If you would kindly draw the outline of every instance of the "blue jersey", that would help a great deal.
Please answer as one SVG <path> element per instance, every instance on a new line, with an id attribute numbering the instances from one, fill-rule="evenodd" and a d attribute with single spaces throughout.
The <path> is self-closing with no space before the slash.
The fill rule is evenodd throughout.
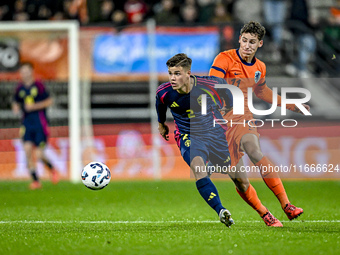
<path id="1" fill-rule="evenodd" d="M 41 82 L 35 81 L 31 86 L 27 87 L 20 83 L 18 85 L 16 89 L 14 97 L 14 101 L 19 104 L 23 113 L 23 117 L 22 124 L 25 126 L 41 126 L 45 129 L 47 129 L 47 125 L 48 121 L 47 120 L 46 109 L 38 110 L 39 111 L 26 112 L 24 106 L 26 104 L 31 104 L 39 102 L 48 99 L 49 95 L 44 86 Z"/>
<path id="2" fill-rule="evenodd" d="M 166 112 L 168 107 L 173 115 L 177 131 L 182 134 L 204 135 L 210 132 L 214 132 L 221 127 L 218 125 L 214 127 L 214 119 L 223 119 L 219 109 L 225 104 L 228 108 L 232 107 L 232 93 L 227 89 L 215 89 L 214 84 L 226 84 L 225 79 L 209 76 L 192 76 L 194 79 L 194 84 L 192 90 L 186 94 L 181 94 L 172 88 L 170 81 L 159 86 L 156 96 L 156 106 L 159 123 L 164 123 L 166 119 Z M 202 114 L 202 94 L 206 95 L 207 110 L 205 115 Z"/>

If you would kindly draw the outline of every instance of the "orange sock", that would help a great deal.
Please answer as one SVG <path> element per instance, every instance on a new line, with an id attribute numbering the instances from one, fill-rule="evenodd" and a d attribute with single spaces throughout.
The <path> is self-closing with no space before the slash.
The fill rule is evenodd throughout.
<path id="1" fill-rule="evenodd" d="M 256 191 L 250 183 L 249 186 L 246 192 L 244 193 L 240 192 L 236 187 L 236 189 L 238 193 L 242 198 L 243 200 L 249 204 L 252 208 L 258 212 L 261 217 L 268 212 L 267 208 L 264 206 L 262 204 L 257 195 Z"/>
<path id="2" fill-rule="evenodd" d="M 270 166 L 273 170 L 274 166 L 268 158 L 264 156 L 260 161 L 254 164 L 260 168 L 261 175 L 264 181 L 269 188 L 275 195 L 281 203 L 281 207 L 283 208 L 289 203 L 289 199 L 288 198 L 281 180 L 277 172 L 270 171 Z M 265 166 L 265 168 L 262 167 Z"/>

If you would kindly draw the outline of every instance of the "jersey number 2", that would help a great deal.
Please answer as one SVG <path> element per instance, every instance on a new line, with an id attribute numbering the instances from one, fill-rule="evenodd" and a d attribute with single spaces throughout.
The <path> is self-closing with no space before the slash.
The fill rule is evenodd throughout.
<path id="1" fill-rule="evenodd" d="M 192 118 L 195 117 L 194 112 L 193 110 L 189 109 L 185 111 L 188 113 L 188 118 Z"/>

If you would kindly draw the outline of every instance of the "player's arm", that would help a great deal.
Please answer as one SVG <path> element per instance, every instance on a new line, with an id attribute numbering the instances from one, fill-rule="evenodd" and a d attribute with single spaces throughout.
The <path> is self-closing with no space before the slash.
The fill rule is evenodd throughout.
<path id="1" fill-rule="evenodd" d="M 12 103 L 12 111 L 15 116 L 19 116 L 20 112 L 20 104 L 18 102 L 14 101 Z"/>
<path id="2" fill-rule="evenodd" d="M 20 115 L 21 107 L 19 95 L 19 91 L 18 88 L 17 88 L 13 96 L 12 101 L 12 106 L 11 104 L 12 111 L 15 116 L 19 116 Z"/>
<path id="3" fill-rule="evenodd" d="M 26 111 L 29 112 L 42 110 L 47 108 L 53 104 L 53 99 L 50 97 L 47 98 L 41 101 L 31 104 L 25 104 L 25 106 L 24 106 Z"/>
<path id="4" fill-rule="evenodd" d="M 225 78 L 226 74 L 228 70 L 228 61 L 224 53 L 221 53 L 217 55 L 211 67 L 209 72 L 209 76 L 213 76 L 221 78 Z"/>
<path id="5" fill-rule="evenodd" d="M 158 128 L 159 132 L 163 138 L 167 141 L 169 140 L 169 127 L 164 123 L 159 123 L 159 124 Z"/>
<path id="6" fill-rule="evenodd" d="M 169 139 L 169 127 L 165 124 L 166 118 L 166 116 L 167 106 L 161 102 L 161 101 L 158 94 L 156 96 L 156 109 L 158 117 L 158 121 L 159 125 L 158 126 L 158 130 L 160 134 L 164 139 L 168 141 Z"/>
<path id="7" fill-rule="evenodd" d="M 228 89 L 218 89 L 218 94 L 223 98 L 224 104 L 222 108 L 220 109 L 222 116 L 226 115 L 228 112 L 232 110 L 233 106 L 233 97 L 231 91 Z M 222 83 L 226 83 L 224 79 Z"/>
<path id="8" fill-rule="evenodd" d="M 273 92 L 265 83 L 263 84 L 259 83 L 261 84 L 257 86 L 254 91 L 256 96 L 262 100 L 268 103 L 273 103 Z M 287 104 L 286 107 L 289 110 L 294 111 L 292 112 L 302 113 L 299 108 L 297 108 L 295 104 Z M 281 106 L 281 96 L 279 95 L 277 95 L 277 105 L 280 106 Z M 302 104 L 309 112 L 310 110 L 310 109 L 309 105 L 303 104 Z"/>

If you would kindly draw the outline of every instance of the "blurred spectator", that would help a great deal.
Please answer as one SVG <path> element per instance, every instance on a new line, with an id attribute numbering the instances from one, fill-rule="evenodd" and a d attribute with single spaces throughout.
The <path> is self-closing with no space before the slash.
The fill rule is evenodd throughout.
<path id="1" fill-rule="evenodd" d="M 222 3 L 225 7 L 228 14 L 229 15 L 231 16 L 232 12 L 233 14 L 234 5 L 237 0 L 223 0 L 218 3 Z"/>
<path id="2" fill-rule="evenodd" d="M 79 20 L 81 24 L 87 24 L 89 21 L 86 3 L 86 0 L 63 0 L 62 5 L 58 13 L 56 13 L 52 19 L 57 19 L 55 20 L 64 19 L 75 19 Z"/>
<path id="3" fill-rule="evenodd" d="M 297 59 L 290 64 L 286 66 L 286 72 L 290 75 L 294 76 L 298 76 L 302 78 L 307 78 L 312 76 L 307 67 L 309 61 L 314 54 L 316 47 L 316 42 L 315 38 L 313 34 L 312 25 L 309 20 L 309 10 L 307 5 L 306 0 L 291 0 L 291 5 L 289 21 L 294 38 L 297 44 L 297 49 L 298 55 Z"/>
<path id="4" fill-rule="evenodd" d="M 340 51 L 340 0 L 337 0 L 334 6 L 330 7 L 329 12 L 328 25 L 325 27 L 324 32 L 324 41 L 331 49 L 334 52 L 332 57 L 332 61 L 331 65 L 334 66 L 337 71 L 340 71 L 339 57 Z"/>
<path id="5" fill-rule="evenodd" d="M 191 5 L 198 6 L 197 1 L 195 0 L 180 0 L 180 6 L 185 5 Z"/>
<path id="6" fill-rule="evenodd" d="M 100 21 L 111 21 L 111 15 L 112 15 L 115 8 L 115 5 L 113 1 L 111 0 L 105 0 L 101 3 L 100 10 L 101 10 L 100 15 Z"/>
<path id="7" fill-rule="evenodd" d="M 100 0 L 92 1 L 94 0 L 84 0 L 86 4 L 85 7 L 87 8 L 88 22 L 89 23 L 97 22 L 101 20 L 101 8 L 102 0 L 98 1 Z"/>
<path id="8" fill-rule="evenodd" d="M 40 5 L 38 11 L 37 20 L 48 20 L 52 17 L 52 13 L 51 9 L 48 6 L 44 5 Z"/>
<path id="9" fill-rule="evenodd" d="M 232 19 L 230 14 L 228 13 L 227 12 L 226 8 L 222 3 L 218 3 L 215 7 L 214 9 L 214 13 L 210 21 L 215 24 L 220 24 L 224 23 L 231 22 Z"/>
<path id="10" fill-rule="evenodd" d="M 86 0 L 65 0 L 67 6 L 66 9 L 68 16 L 72 18 L 73 19 L 77 19 L 79 20 L 81 24 L 87 24 L 89 21 L 88 12 L 87 7 Z"/>
<path id="11" fill-rule="evenodd" d="M 116 6 L 115 2 L 112 0 L 103 0 L 100 7 L 100 16 L 99 21 L 104 22 L 109 22 L 114 26 L 123 26 L 127 24 L 127 17 L 124 11 L 117 9 Z"/>
<path id="12" fill-rule="evenodd" d="M 185 4 L 180 7 L 180 10 L 181 20 L 184 25 L 194 25 L 198 19 L 198 8 L 195 6 L 197 5 L 189 4 Z"/>
<path id="13" fill-rule="evenodd" d="M 51 20 L 60 20 L 71 19 L 73 18 L 69 16 L 69 9 L 72 2 L 72 0 L 58 0 L 56 1 L 55 2 L 55 7 L 53 17 L 52 15 Z"/>
<path id="14" fill-rule="evenodd" d="M 147 13 L 147 5 L 141 0 L 127 0 L 124 6 L 124 11 L 126 12 L 127 16 L 128 23 L 133 24 L 137 23 L 141 23 L 144 19 Z"/>
<path id="15" fill-rule="evenodd" d="M 233 11 L 233 16 L 234 20 L 239 22 L 243 24 L 244 23 L 253 20 L 261 23 L 262 21 L 262 7 L 261 0 L 238 0 L 234 2 Z"/>
<path id="16" fill-rule="evenodd" d="M 335 5 L 330 8 L 330 13 L 329 20 L 330 24 L 334 25 L 338 25 L 339 27 L 340 23 L 340 0 L 337 0 L 335 4 Z"/>
<path id="17" fill-rule="evenodd" d="M 218 3 L 215 7 L 214 14 L 210 22 L 211 23 L 216 25 L 220 25 L 221 32 L 220 43 L 220 48 L 223 49 L 228 49 L 234 47 L 233 43 L 234 35 L 234 31 L 233 26 L 229 24 L 232 20 L 231 14 L 227 12 L 227 10 L 224 4 L 220 3 Z"/>
<path id="18" fill-rule="evenodd" d="M 155 19 L 157 24 L 164 25 L 175 24 L 179 22 L 179 17 L 176 12 L 175 0 L 162 0 L 158 10 L 155 15 Z"/>
<path id="19" fill-rule="evenodd" d="M 12 20 L 13 16 L 14 8 L 14 1 L 12 0 L 1 0 L 0 5 L 0 20 L 6 21 L 11 20 Z"/>
<path id="20" fill-rule="evenodd" d="M 26 11 L 28 15 L 30 20 L 47 20 L 51 18 L 52 16 L 52 0 L 27 0 L 23 2 L 26 2 Z"/>
<path id="21" fill-rule="evenodd" d="M 24 0 L 16 0 L 14 4 L 14 8 L 13 19 L 15 21 L 26 21 L 30 19 L 30 18 L 27 12 L 26 11 L 26 1 Z"/>
<path id="22" fill-rule="evenodd" d="M 199 16 L 198 21 L 201 23 L 205 23 L 209 22 L 212 18 L 213 17 L 216 4 L 217 1 L 215 0 L 197 0 L 199 8 Z"/>
<path id="23" fill-rule="evenodd" d="M 124 26 L 128 24 L 127 17 L 126 13 L 124 11 L 120 10 L 116 10 L 116 12 L 115 10 L 111 16 L 111 21 L 113 25 L 118 27 L 120 26 Z"/>
<path id="24" fill-rule="evenodd" d="M 283 26 L 286 16 L 287 3 L 286 0 L 264 0 L 264 14 L 265 24 L 267 25 L 273 40 L 272 55 L 272 59 L 275 61 L 280 61 L 281 59 L 281 48 L 282 40 Z"/>

